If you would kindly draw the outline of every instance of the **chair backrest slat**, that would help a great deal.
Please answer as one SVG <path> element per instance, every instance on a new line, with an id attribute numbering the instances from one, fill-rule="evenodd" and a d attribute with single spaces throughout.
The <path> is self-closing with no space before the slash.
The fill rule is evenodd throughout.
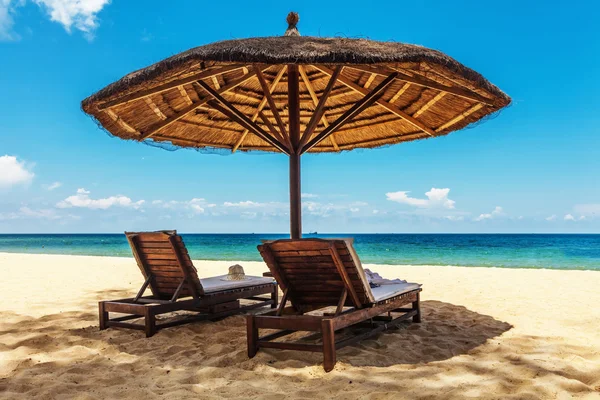
<path id="1" fill-rule="evenodd" d="M 159 231 L 157 232 L 125 232 L 137 263 L 145 278 L 151 273 L 153 278 L 149 285 L 154 296 L 163 299 L 171 299 L 182 279 L 187 278 L 188 282 L 179 293 L 180 297 L 192 296 L 197 297 L 202 296 L 204 292 L 195 268 L 190 258 L 182 238 L 174 231 Z"/>
<path id="2" fill-rule="evenodd" d="M 286 240 L 268 241 L 257 247 L 282 289 L 289 288 L 289 297 L 293 305 L 300 308 L 309 308 L 315 306 L 337 306 L 344 288 L 348 285 L 349 289 L 345 304 L 348 306 L 365 305 L 373 302 L 373 296 L 366 280 L 362 267 L 353 249 L 351 240 L 337 239 L 299 239 L 295 240 Z M 340 268 L 345 272 L 345 276 L 341 273 Z"/>

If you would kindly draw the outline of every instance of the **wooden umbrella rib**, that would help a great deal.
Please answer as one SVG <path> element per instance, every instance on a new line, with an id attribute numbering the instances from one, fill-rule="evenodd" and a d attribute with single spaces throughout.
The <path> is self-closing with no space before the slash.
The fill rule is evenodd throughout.
<path id="1" fill-rule="evenodd" d="M 477 111 L 483 107 L 482 103 L 477 103 L 464 112 L 447 122 L 436 129 L 436 132 L 440 132 L 449 127 L 457 123 L 471 114 Z"/>
<path id="2" fill-rule="evenodd" d="M 140 136 L 139 141 L 144 140 L 148 138 L 161 130 L 189 114 L 207 103 L 212 97 L 206 97 L 190 105 L 164 120 L 152 126 Z M 231 90 L 255 76 L 255 72 L 249 72 L 249 73 L 239 78 L 233 80 L 219 89 L 219 93 L 221 94 Z"/>
<path id="3" fill-rule="evenodd" d="M 114 100 L 103 102 L 98 105 L 98 109 L 102 110 L 119 105 L 128 103 L 151 95 L 160 93 L 177 87 L 185 84 L 219 75 L 242 68 L 245 65 L 231 65 L 225 67 L 206 70 L 190 76 L 163 84 L 153 88 L 142 90 L 126 95 Z"/>
<path id="4" fill-rule="evenodd" d="M 285 72 L 285 67 L 281 67 L 279 71 L 270 86 L 269 92 L 272 94 L 275 88 L 282 78 Z M 265 95 L 257 108 L 257 111 L 253 115 L 251 119 L 254 123 L 258 117 L 261 110 L 267 105 L 267 99 Z M 234 146 L 232 150 L 233 154 L 240 147 L 248 133 L 250 131 L 246 129 L 238 141 Z"/>
<path id="5" fill-rule="evenodd" d="M 220 93 L 216 91 L 203 81 L 198 81 L 198 84 L 215 99 L 208 102 L 208 104 L 230 118 L 275 147 L 279 150 L 289 155 L 289 149 L 274 137 L 270 135 L 249 118 L 232 104 L 222 97 Z"/>
<path id="6" fill-rule="evenodd" d="M 285 126 L 274 101 L 269 87 L 260 68 L 255 65 L 254 68 L 257 74 L 257 77 L 262 88 L 264 95 L 266 98 L 270 109 L 277 123 L 280 132 L 282 137 L 287 137 L 287 132 Z"/>
<path id="7" fill-rule="evenodd" d="M 281 136 L 281 134 L 275 127 L 264 113 L 262 110 L 259 114 L 260 117 L 263 122 L 267 127 L 274 137 L 281 141 L 282 142 L 287 142 L 285 137 Z"/>
<path id="8" fill-rule="evenodd" d="M 386 88 L 393 82 L 397 75 L 397 73 L 392 73 L 371 91 L 366 91 L 368 92 L 361 100 L 357 102 L 346 112 L 332 123 L 331 125 L 316 136 L 302 148 L 302 153 L 308 151 L 343 125 L 349 122 L 357 115 L 377 101 L 383 94 Z"/>
<path id="9" fill-rule="evenodd" d="M 302 78 L 315 106 L 315 111 L 316 113 L 319 106 L 319 100 L 317 96 L 313 86 L 303 66 L 299 66 L 299 71 L 301 78 Z M 321 121 L 326 129 L 329 125 L 329 124 L 325 115 L 325 110 L 323 109 L 321 117 Z M 333 134 L 330 136 L 330 140 L 334 148 L 339 152 L 339 148 Z M 327 90 L 321 95 L 324 96 L 327 92 L 326 97 L 330 97 L 333 87 L 333 83 L 331 87 L 328 92 Z M 303 135 L 300 146 L 303 146 L 309 138 Z"/>
<path id="10" fill-rule="evenodd" d="M 301 152 L 312 135 L 314 131 L 317 126 L 318 122 L 317 122 L 324 113 L 325 109 L 325 105 L 334 86 L 338 78 L 341 73 L 343 67 L 339 66 L 332 72 L 329 81 L 317 104 L 314 112 L 302 136 L 299 146 Z M 325 129 L 329 128 L 330 124 L 327 124 Z M 338 147 L 336 143 L 333 147 Z"/>
<path id="11" fill-rule="evenodd" d="M 373 73 L 386 76 L 392 71 L 398 72 L 399 74 L 398 79 L 407 82 L 432 89 L 446 92 L 472 101 L 475 101 L 494 106 L 494 101 L 464 88 L 453 87 L 444 85 L 420 75 L 416 75 L 410 76 L 396 68 L 377 66 L 349 65 L 348 67 L 359 71 Z"/>
<path id="12" fill-rule="evenodd" d="M 395 106 L 385 101 L 380 98 L 375 102 L 386 109 L 390 112 L 405 120 L 414 126 L 422 130 L 431 136 L 435 136 L 435 132 L 424 124 L 401 110 Z M 340 75 L 337 80 L 357 92 L 365 95 L 369 93 L 369 91 L 361 86 L 356 84 L 349 78 L 340 73 Z M 325 66 L 315 65 L 316 68 L 329 75 L 330 75 L 334 72 Z"/>

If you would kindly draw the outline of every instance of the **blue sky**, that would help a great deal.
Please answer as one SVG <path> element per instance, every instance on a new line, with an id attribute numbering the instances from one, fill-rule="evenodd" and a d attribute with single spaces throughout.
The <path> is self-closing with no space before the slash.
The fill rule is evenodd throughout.
<path id="1" fill-rule="evenodd" d="M 331 232 L 600 232 L 600 74 L 600 34 L 597 28 L 600 8 L 594 1 L 560 2 L 505 1 L 488 4 L 477 1 L 379 2 L 376 7 L 366 7 L 364 2 L 345 2 L 343 8 L 328 2 L 228 2 L 225 10 L 221 2 L 178 2 L 98 0 L 0 0 L 0 232 L 120 232 L 126 230 L 175 228 L 185 232 L 288 232 L 287 158 L 282 155 L 256 154 L 212 155 L 186 150 L 172 152 L 109 137 L 79 110 L 80 100 L 129 72 L 189 48 L 223 39 L 283 34 L 286 14 L 292 9 L 300 13 L 299 29 L 303 35 L 359 37 L 415 43 L 440 50 L 481 73 L 511 96 L 514 104 L 492 120 L 446 137 L 383 148 L 328 155 L 310 155 L 303 157 L 304 230 Z"/>

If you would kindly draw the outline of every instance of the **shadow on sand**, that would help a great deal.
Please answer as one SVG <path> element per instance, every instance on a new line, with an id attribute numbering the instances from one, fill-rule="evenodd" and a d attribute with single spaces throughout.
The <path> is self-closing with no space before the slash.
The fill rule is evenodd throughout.
<path id="1" fill-rule="evenodd" d="M 378 385 L 385 384 L 388 391 L 417 390 L 423 396 L 447 393 L 449 398 L 458 385 L 444 375 L 465 374 L 476 378 L 460 385 L 461 389 L 482 389 L 493 380 L 503 391 L 534 376 L 558 375 L 575 382 L 567 389 L 587 392 L 595 383 L 598 371 L 588 374 L 546 362 L 549 358 L 561 356 L 546 350 L 541 359 L 518 357 L 514 354 L 536 353 L 536 343 L 548 343 L 552 338 L 515 337 L 497 338 L 512 328 L 511 324 L 471 311 L 464 307 L 437 301 L 423 301 L 423 320 L 421 324 L 408 323 L 354 346 L 347 347 L 338 352 L 338 367 L 330 374 L 322 373 L 320 354 L 289 351 L 263 350 L 251 361 L 246 356 L 245 320 L 241 315 L 214 322 L 201 322 L 159 331 L 153 338 L 145 339 L 143 332 L 113 329 L 99 331 L 96 312 L 67 312 L 36 318 L 5 312 L 0 313 L 0 357 L 7 361 L 0 368 L 0 397 L 12 398 L 18 395 L 57 397 L 85 391 L 104 399 L 121 391 L 124 398 L 155 397 L 174 392 L 180 397 L 198 395 L 200 387 L 212 387 L 211 396 L 242 398 L 279 396 L 296 391 L 306 397 L 321 396 L 323 388 L 310 381 L 319 376 L 332 393 L 349 395 L 370 393 L 381 389 Z M 115 291 L 91 294 L 85 301 L 91 303 L 109 297 L 126 297 L 129 293 Z M 593 350 L 572 347 L 571 351 L 579 353 Z M 515 364 L 528 373 L 515 373 Z M 285 379 L 285 384 L 274 385 L 273 380 Z M 563 345 L 559 351 L 570 351 Z"/>

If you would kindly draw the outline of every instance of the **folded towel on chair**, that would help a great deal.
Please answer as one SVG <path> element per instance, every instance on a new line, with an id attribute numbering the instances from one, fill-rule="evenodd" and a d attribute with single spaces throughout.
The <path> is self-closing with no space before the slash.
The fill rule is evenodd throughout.
<path id="1" fill-rule="evenodd" d="M 382 277 L 377 273 L 373 272 L 369 269 L 364 269 L 365 274 L 368 282 L 371 287 L 377 287 L 381 285 L 388 285 L 406 283 L 408 282 L 406 280 L 396 279 L 390 280 L 392 279 L 386 279 Z"/>

